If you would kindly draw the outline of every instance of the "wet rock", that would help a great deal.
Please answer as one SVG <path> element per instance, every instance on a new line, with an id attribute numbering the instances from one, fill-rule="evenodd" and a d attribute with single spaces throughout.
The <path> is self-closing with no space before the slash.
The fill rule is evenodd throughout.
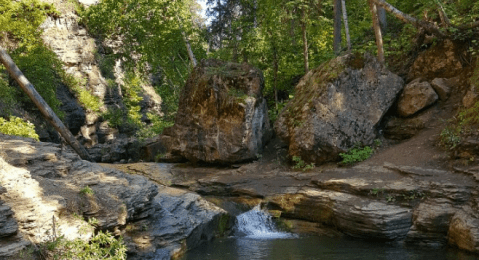
<path id="1" fill-rule="evenodd" d="M 441 78 L 435 78 L 435 79 L 431 81 L 431 85 L 436 92 L 439 96 L 440 100 L 442 100 L 444 101 L 448 99 L 450 92 L 451 87 L 449 85 L 447 79 Z"/>
<path id="2" fill-rule="evenodd" d="M 263 147 L 270 138 L 272 134 L 268 117 L 266 102 L 262 94 L 264 80 L 261 71 L 249 65 L 232 63 L 215 60 L 206 60 L 193 70 L 180 97 L 179 107 L 174 126 L 165 130 L 161 138 L 168 150 L 167 156 L 180 156 L 191 161 L 201 161 L 211 163 L 219 163 L 228 164 L 255 159 L 257 155 L 262 153 Z"/>
<path id="3" fill-rule="evenodd" d="M 406 117 L 410 116 L 436 102 L 439 97 L 429 83 L 425 82 L 413 82 L 404 87 L 404 90 L 398 100 L 398 104 L 397 111 L 399 116 Z"/>
<path id="4" fill-rule="evenodd" d="M 358 143 L 366 145 L 371 144 L 375 138 L 378 125 L 384 115 L 393 103 L 398 93 L 403 88 L 403 80 L 398 76 L 390 72 L 373 57 L 366 53 L 364 57 L 351 55 L 342 56 L 332 60 L 311 71 L 302 78 L 295 90 L 295 96 L 281 112 L 275 124 L 275 130 L 278 136 L 289 145 L 289 156 L 300 156 L 304 161 L 319 163 L 337 160 L 340 153 L 348 150 Z"/>
<path id="5" fill-rule="evenodd" d="M 233 223 L 227 213 L 206 200 L 202 199 L 199 195 L 177 189 L 165 187 L 159 187 L 159 192 L 154 201 L 155 210 L 151 218 L 140 223 L 142 230 L 135 230 L 126 233 L 126 239 L 129 244 L 129 253 L 131 259 L 170 259 L 171 256 L 179 253 L 174 251 L 183 251 L 187 248 L 190 249 L 211 240 L 215 237 L 223 234 L 229 230 Z M 140 238 L 146 238 L 149 244 L 139 248 L 136 242 Z"/>
<path id="6" fill-rule="evenodd" d="M 451 218 L 457 210 L 449 200 L 445 199 L 429 199 L 419 204 L 419 206 L 414 209 L 413 216 L 413 225 L 408 233 L 406 241 L 409 243 L 415 243 L 426 244 L 430 246 L 443 246 L 447 241 L 447 236 Z"/>

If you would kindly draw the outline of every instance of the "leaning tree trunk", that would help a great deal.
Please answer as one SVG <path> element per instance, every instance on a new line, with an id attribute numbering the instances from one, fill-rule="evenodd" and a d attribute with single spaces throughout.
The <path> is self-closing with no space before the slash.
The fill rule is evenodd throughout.
<path id="1" fill-rule="evenodd" d="M 388 12 L 393 15 L 400 20 L 406 23 L 410 23 L 416 26 L 417 27 L 421 27 L 423 28 L 430 33 L 434 34 L 440 38 L 444 38 L 446 35 L 435 25 L 431 23 L 421 20 L 415 18 L 409 15 L 402 12 L 390 4 L 383 0 L 368 0 L 383 8 Z M 467 27 L 476 25 L 472 23 L 467 26 Z M 479 25 L 479 21 L 477 21 L 478 26 Z M 461 28 L 461 26 L 458 27 Z"/>
<path id="2" fill-rule="evenodd" d="M 376 43 L 378 51 L 378 58 L 379 62 L 384 63 L 385 59 L 384 58 L 384 53 L 382 37 L 377 11 L 377 7 L 375 3 L 371 0 L 368 0 L 369 3 L 372 16 L 373 26 L 376 38 Z"/>
<path id="3" fill-rule="evenodd" d="M 333 13 L 334 18 L 333 29 L 333 48 L 335 55 L 339 55 L 341 51 L 341 0 L 334 0 L 333 6 L 333 10 L 334 14 Z"/>
<path id="4" fill-rule="evenodd" d="M 66 141 L 77 153 L 82 159 L 91 161 L 91 157 L 81 144 L 77 141 L 70 131 L 66 128 L 62 121 L 58 118 L 51 108 L 39 94 L 34 87 L 28 80 L 16 65 L 12 59 L 2 47 L 0 47 L 0 60 L 10 74 L 17 82 L 21 88 L 30 98 L 33 102 L 38 108 L 44 117 L 60 134 Z"/>
<path id="5" fill-rule="evenodd" d="M 305 11 L 303 7 L 301 17 L 301 24 L 303 43 L 303 49 L 304 63 L 304 67 L 305 73 L 308 73 L 309 69 L 309 54 L 308 47 L 306 22 Z"/>
<path id="6" fill-rule="evenodd" d="M 349 30 L 348 20 L 346 7 L 345 0 L 341 0 L 342 6 L 343 17 L 345 29 L 346 39 L 347 41 L 348 53 L 351 53 L 351 44 Z"/>

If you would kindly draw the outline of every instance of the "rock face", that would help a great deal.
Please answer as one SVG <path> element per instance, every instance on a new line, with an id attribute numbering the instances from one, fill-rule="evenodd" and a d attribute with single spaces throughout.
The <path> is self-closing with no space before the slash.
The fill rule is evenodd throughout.
<path id="1" fill-rule="evenodd" d="M 218 236 L 223 234 L 234 224 L 230 220 L 230 216 L 223 210 L 215 206 L 211 203 L 203 199 L 197 194 L 177 189 L 160 186 L 159 193 L 154 200 L 155 210 L 152 214 L 153 217 L 143 221 L 134 224 L 132 229 L 126 233 L 127 238 L 126 242 L 130 244 L 129 259 L 162 259 L 169 260 L 186 248 L 193 248 Z M 169 241 L 169 245 L 165 248 L 165 241 Z M 137 243 L 142 240 L 145 243 Z"/>
<path id="2" fill-rule="evenodd" d="M 455 43 L 450 40 L 444 40 L 444 41 L 422 53 L 418 57 L 410 68 L 408 75 L 408 81 L 420 77 L 424 77 L 429 80 L 436 78 L 446 78 L 453 77 L 459 74 L 464 67 L 463 66 L 460 60 L 461 56 L 466 54 L 464 49 L 458 47 Z"/>
<path id="3" fill-rule="evenodd" d="M 169 256 L 178 250 L 184 251 L 227 231 L 230 226 L 229 218 L 225 211 L 200 198 L 198 194 L 158 186 L 144 177 L 125 173 L 82 160 L 70 149 L 57 144 L 38 142 L 29 139 L 0 135 L 0 258 L 12 257 L 32 242 L 39 243 L 52 240 L 53 224 L 57 234 L 62 234 L 68 239 L 89 239 L 95 230 L 85 221 L 92 217 L 98 220 L 97 229 L 114 231 L 115 235 L 124 235 L 130 253 L 141 259 L 158 250 Z M 139 238 L 126 226 L 140 227 L 140 231 L 149 231 Z M 144 250 L 144 236 L 149 236 L 153 239 L 148 245 L 148 250 Z"/>
<path id="4" fill-rule="evenodd" d="M 407 117 L 412 115 L 421 110 L 429 106 L 438 100 L 438 96 L 437 94 L 428 82 L 413 81 L 405 87 L 403 92 L 399 98 L 398 103 L 398 114 L 403 117 Z"/>
<path id="5" fill-rule="evenodd" d="M 118 148 L 104 143 L 110 140 L 117 138 L 122 134 L 132 134 L 133 128 L 126 124 L 122 124 L 113 128 L 108 126 L 108 122 L 104 121 L 100 114 L 108 111 L 121 113 L 127 108 L 123 102 L 124 96 L 120 87 L 126 83 L 120 60 L 115 60 L 114 45 L 119 43 L 109 43 L 101 42 L 90 35 L 85 27 L 79 23 L 80 18 L 75 12 L 70 4 L 59 1 L 55 1 L 56 8 L 62 12 L 59 17 L 47 17 L 40 27 L 43 31 L 42 38 L 46 45 L 50 47 L 64 64 L 64 70 L 78 80 L 82 81 L 82 91 L 88 92 L 97 98 L 100 103 L 100 111 L 92 111 L 88 108 L 82 107 L 79 101 L 78 94 L 74 95 L 66 86 L 60 86 L 57 90 L 57 97 L 63 105 L 59 108 L 65 112 L 65 124 L 83 145 L 89 148 L 94 147 L 94 154 L 98 150 L 103 150 L 104 154 L 100 156 L 94 155 L 98 161 L 102 161 L 102 156 Z M 161 111 L 162 98 L 155 92 L 151 81 L 140 85 L 140 94 L 142 100 L 139 104 L 143 122 L 150 122 L 147 113 L 159 116 L 163 115 Z M 45 131 L 40 131 L 44 133 L 41 137 L 41 141 L 58 141 L 59 139 Z M 87 6 L 98 3 L 98 0 L 82 0 L 81 3 Z M 106 156 L 102 162 L 112 162 L 117 156 L 110 157 Z M 125 159 L 138 159 L 134 156 L 125 155 Z"/>
<path id="6" fill-rule="evenodd" d="M 215 60 L 206 60 L 193 70 L 180 97 L 179 107 L 174 126 L 165 130 L 162 138 L 168 150 L 167 156 L 180 156 L 191 161 L 201 161 L 211 163 L 233 163 L 255 159 L 262 151 L 264 145 L 270 138 L 272 134 L 268 117 L 266 102 L 262 94 L 264 83 L 261 71 L 249 65 L 232 63 Z"/>
<path id="7" fill-rule="evenodd" d="M 289 145 L 289 156 L 299 156 L 306 161 L 320 163 L 337 159 L 339 154 L 351 148 L 357 143 L 370 144 L 376 136 L 376 129 L 383 116 L 394 102 L 398 93 L 403 88 L 403 79 L 389 71 L 372 56 L 365 53 L 364 57 L 349 55 L 336 58 L 311 71 L 301 79 L 295 90 L 295 96 L 284 108 L 275 124 L 275 130 L 279 137 Z"/>
<path id="8" fill-rule="evenodd" d="M 457 172 L 412 166 L 400 166 L 386 163 L 382 166 L 359 165 L 349 168 L 324 169 L 320 172 L 311 172 L 305 173 L 258 169 L 250 165 L 243 166 L 238 169 L 226 169 L 177 167 L 139 164 L 130 165 L 130 170 L 134 170 L 151 178 L 157 179 L 168 185 L 187 188 L 206 196 L 216 203 L 224 205 L 221 196 L 233 196 L 225 200 L 245 205 L 255 205 L 259 203 L 288 219 L 300 219 L 332 226 L 346 234 L 363 239 L 403 241 L 409 243 L 436 246 L 454 245 L 469 251 L 479 253 L 479 240 L 477 206 L 477 183 L 479 179 L 479 169 L 466 175 Z M 162 169 L 154 170 L 154 166 Z"/>

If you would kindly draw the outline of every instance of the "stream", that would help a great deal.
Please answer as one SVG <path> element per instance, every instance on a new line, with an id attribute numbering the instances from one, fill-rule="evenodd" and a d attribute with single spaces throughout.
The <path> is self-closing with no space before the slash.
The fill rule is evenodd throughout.
<path id="1" fill-rule="evenodd" d="M 400 260 L 429 259 L 440 260 L 453 259 L 468 260 L 479 259 L 478 256 L 450 248 L 433 248 L 391 243 L 365 241 L 344 236 L 340 237 L 300 235 L 277 231 L 271 217 L 257 206 L 252 210 L 237 216 L 233 236 L 226 238 L 220 238 L 187 252 L 181 260 L 288 260 L 339 259 L 343 260 L 351 259 Z"/>

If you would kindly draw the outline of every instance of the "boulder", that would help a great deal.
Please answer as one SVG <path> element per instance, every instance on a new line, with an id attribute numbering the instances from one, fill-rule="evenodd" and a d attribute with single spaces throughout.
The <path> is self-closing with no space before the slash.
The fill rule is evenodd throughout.
<path id="1" fill-rule="evenodd" d="M 461 249 L 477 253 L 479 252 L 479 219 L 475 211 L 470 206 L 465 206 L 461 211 L 456 212 L 452 219 L 449 227 L 448 236 L 448 241 L 450 245 L 456 246 Z"/>
<path id="2" fill-rule="evenodd" d="M 303 77 L 295 89 L 295 96 L 281 112 L 275 124 L 275 131 L 282 140 L 289 145 L 289 156 L 299 156 L 305 161 L 321 163 L 338 159 L 339 154 L 348 150 L 358 143 L 371 144 L 376 137 L 376 130 L 382 118 L 394 102 L 398 93 L 403 87 L 403 79 L 389 71 L 368 53 L 363 56 L 353 55 L 341 56 L 330 61 L 311 71 Z"/>
<path id="3" fill-rule="evenodd" d="M 447 79 L 441 78 L 434 78 L 436 79 L 432 80 L 431 85 L 436 92 L 439 96 L 440 100 L 442 100 L 444 101 L 448 99 L 450 92 L 450 87 L 447 81 Z"/>
<path id="4" fill-rule="evenodd" d="M 438 98 L 437 94 L 428 82 L 422 82 L 414 81 L 409 84 L 405 86 L 403 91 L 398 100 L 397 111 L 399 116 L 406 117 L 410 116 L 436 102 Z"/>
<path id="5" fill-rule="evenodd" d="M 228 164 L 255 159 L 262 151 L 264 145 L 270 138 L 272 134 L 267 111 L 266 101 L 263 97 L 262 92 L 264 85 L 263 75 L 261 71 L 247 64 L 241 64 L 212 60 L 205 60 L 193 70 L 181 94 L 178 110 L 174 126 L 165 130 L 162 138 L 168 150 L 167 156 L 180 156 L 191 161 L 201 161 L 211 163 L 219 163 Z"/>

